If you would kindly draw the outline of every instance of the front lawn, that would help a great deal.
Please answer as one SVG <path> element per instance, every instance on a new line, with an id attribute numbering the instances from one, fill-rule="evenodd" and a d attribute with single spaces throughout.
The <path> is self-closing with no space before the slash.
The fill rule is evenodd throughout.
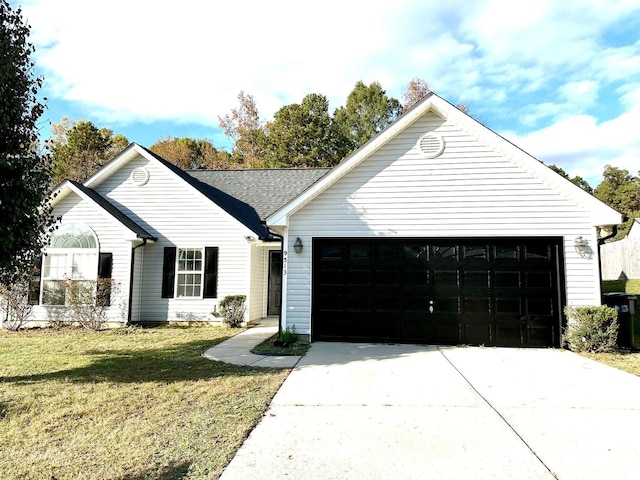
<path id="1" fill-rule="evenodd" d="M 233 333 L 223 327 L 170 327 L 151 329 L 123 329 L 93 333 L 79 330 L 39 330 L 16 332 L 0 331 L 0 469 L 2 479 L 119 479 L 123 480 L 162 479 L 216 479 L 252 428 L 257 424 L 271 399 L 288 374 L 290 370 L 271 370 L 234 366 L 208 360 L 200 356 L 205 349 L 229 337 Z"/>
<path id="2" fill-rule="evenodd" d="M 580 353 L 584 356 L 635 375 L 640 377 L 640 353 L 634 352 L 620 351 L 622 352 L 602 353 Z"/>

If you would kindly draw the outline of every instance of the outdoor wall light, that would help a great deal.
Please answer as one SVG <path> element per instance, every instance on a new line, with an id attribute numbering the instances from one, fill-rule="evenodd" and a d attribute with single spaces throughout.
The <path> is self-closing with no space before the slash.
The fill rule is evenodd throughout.
<path id="1" fill-rule="evenodd" d="M 591 248 L 589 245 L 588 240 L 581 236 L 577 236 L 574 241 L 574 246 L 577 253 L 583 258 L 591 258 L 593 253 Z"/>
<path id="2" fill-rule="evenodd" d="M 302 252 L 304 246 L 300 238 L 301 237 L 297 237 L 295 242 L 293 246 L 294 246 L 295 253 L 299 254 L 300 253 Z"/>

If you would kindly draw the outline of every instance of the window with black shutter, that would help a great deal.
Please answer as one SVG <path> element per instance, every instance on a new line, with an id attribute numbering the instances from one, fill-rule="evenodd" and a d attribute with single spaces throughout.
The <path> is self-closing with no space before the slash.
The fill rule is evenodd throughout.
<path id="1" fill-rule="evenodd" d="M 165 247 L 164 250 L 161 298 L 173 298 L 174 296 L 175 279 L 176 259 L 176 247 Z"/>
<path id="2" fill-rule="evenodd" d="M 113 253 L 101 253 L 99 254 L 98 271 L 98 277 L 96 297 L 96 306 L 107 306 L 111 305 L 111 285 L 112 275 Z"/>
<path id="3" fill-rule="evenodd" d="M 218 267 L 218 247 L 205 247 L 205 258 L 204 281 L 204 285 L 203 298 L 217 298 L 217 289 Z"/>
<path id="4" fill-rule="evenodd" d="M 28 295 L 28 301 L 29 305 L 38 305 L 40 300 L 41 283 L 41 279 L 43 260 L 43 256 L 42 255 L 33 267 L 33 269 L 30 280 Z"/>

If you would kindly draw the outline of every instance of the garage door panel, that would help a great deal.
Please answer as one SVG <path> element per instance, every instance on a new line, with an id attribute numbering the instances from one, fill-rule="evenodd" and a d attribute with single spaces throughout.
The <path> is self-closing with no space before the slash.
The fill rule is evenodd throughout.
<path id="1" fill-rule="evenodd" d="M 557 330 L 554 326 L 542 323 L 543 324 L 532 322 L 527 324 L 525 328 L 526 332 L 526 343 L 530 346 L 546 346 L 555 344 L 557 340 L 556 335 Z"/>
<path id="2" fill-rule="evenodd" d="M 505 239 L 314 239 L 313 263 L 312 337 L 317 340 L 338 339 L 357 341 L 386 341 L 450 344 L 464 343 L 475 344 L 525 346 L 558 346 L 561 321 L 562 287 L 559 283 L 562 275 L 561 238 Z"/>
<path id="3" fill-rule="evenodd" d="M 484 269 L 477 271 L 473 271 L 467 270 L 462 272 L 463 281 L 461 286 L 467 288 L 471 287 L 480 288 L 490 288 L 490 278 L 491 276 L 489 270 Z"/>
<path id="4" fill-rule="evenodd" d="M 459 274 L 457 269 L 453 270 L 432 270 L 432 274 L 430 277 L 432 280 L 431 284 L 434 286 L 439 287 L 445 288 L 449 287 L 459 287 Z"/>
<path id="5" fill-rule="evenodd" d="M 461 333 L 462 325 L 452 318 L 448 323 L 446 318 L 436 320 L 436 341 L 433 343 L 450 344 L 455 345 L 463 343 L 462 340 L 462 331 Z"/>
<path id="6" fill-rule="evenodd" d="M 496 288 L 520 288 L 521 282 L 521 271 L 507 271 L 501 270 L 493 272 L 493 282 L 492 286 Z"/>
<path id="7" fill-rule="evenodd" d="M 495 344 L 498 346 L 509 346 L 525 344 L 525 326 L 521 324 L 511 322 L 509 323 L 504 323 L 498 322 L 495 327 Z"/>
<path id="8" fill-rule="evenodd" d="M 471 324 L 467 323 L 462 326 L 464 327 L 463 334 L 463 344 L 480 345 L 493 345 L 494 343 L 491 332 L 492 328 L 491 324 Z"/>

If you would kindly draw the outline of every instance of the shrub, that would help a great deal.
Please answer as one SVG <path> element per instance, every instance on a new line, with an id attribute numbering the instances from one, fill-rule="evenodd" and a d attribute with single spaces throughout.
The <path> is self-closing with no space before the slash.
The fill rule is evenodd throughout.
<path id="1" fill-rule="evenodd" d="M 245 303 L 246 295 L 231 295 L 223 298 L 220 302 L 220 310 L 223 317 L 223 323 L 231 328 L 237 328 L 241 326 L 244 320 L 246 309 Z"/>
<path id="2" fill-rule="evenodd" d="M 284 347 L 289 347 L 294 345 L 298 341 L 299 337 L 295 330 L 295 325 L 290 331 L 288 326 L 285 330 L 280 332 L 279 337 L 274 343 L 275 346 Z"/>
<path id="3" fill-rule="evenodd" d="M 27 279 L 21 279 L 9 285 L 0 285 L 0 313 L 3 317 L 0 321 L 0 325 L 9 330 L 16 331 L 23 327 L 28 321 L 32 310 L 32 306 L 29 301 L 29 291 L 30 285 Z"/>
<path id="4" fill-rule="evenodd" d="M 564 309 L 568 319 L 567 327 L 565 331 L 565 339 L 570 350 L 578 352 L 589 352 L 596 353 L 612 351 L 616 347 L 618 332 L 617 312 L 614 308 L 606 306 L 595 306 L 573 307 L 568 306 Z"/>
<path id="5" fill-rule="evenodd" d="M 83 327 L 90 330 L 97 331 L 101 329 L 107 321 L 107 315 L 111 302 L 111 295 L 116 293 L 117 286 L 112 279 L 104 278 L 100 278 L 96 281 L 90 280 L 67 280 L 62 283 L 66 290 L 66 301 L 71 313 L 72 320 L 77 322 Z"/>

